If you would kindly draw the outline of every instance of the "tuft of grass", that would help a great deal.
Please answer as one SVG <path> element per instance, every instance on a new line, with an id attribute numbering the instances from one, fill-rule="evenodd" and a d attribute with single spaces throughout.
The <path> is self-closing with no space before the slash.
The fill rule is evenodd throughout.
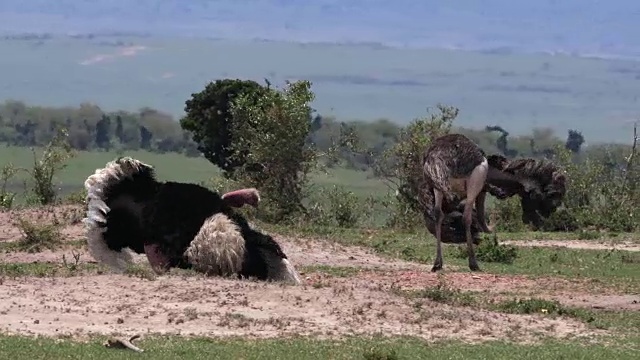
<path id="1" fill-rule="evenodd" d="M 386 349 L 374 348 L 363 353 L 363 358 L 366 360 L 398 360 L 399 358 L 397 353 L 395 349 Z"/>
<path id="2" fill-rule="evenodd" d="M 563 305 L 557 301 L 538 298 L 533 297 L 524 299 L 517 298 L 496 303 L 490 304 L 487 308 L 491 310 L 514 314 L 536 314 L 546 316 L 563 316 L 577 319 L 594 327 L 600 329 L 630 330 L 634 331 L 640 328 L 640 313 L 636 311 L 626 310 L 622 311 L 610 310 L 595 310 L 579 307 L 572 307 Z"/>
<path id="3" fill-rule="evenodd" d="M 13 252 L 24 251 L 22 244 L 18 241 L 12 241 L 10 242 L 0 242 L 0 252 Z M 60 246 L 56 248 L 57 250 L 64 249 L 82 249 L 86 247 L 86 240 L 71 240 L 69 241 L 64 241 Z"/>
<path id="4" fill-rule="evenodd" d="M 486 239 L 480 242 L 479 246 L 475 248 L 476 257 L 479 261 L 491 263 L 513 264 L 518 255 L 518 251 L 516 247 L 511 245 L 499 244 L 497 239 L 497 235 L 494 232 L 492 240 Z M 458 245 L 459 252 L 457 255 L 458 258 L 466 259 L 468 255 L 467 245 Z"/>
<path id="5" fill-rule="evenodd" d="M 354 276 L 364 270 L 358 267 L 342 266 L 313 265 L 307 266 L 300 266 L 299 272 L 304 274 L 311 273 L 322 273 L 331 276 L 336 277 L 340 277 L 345 278 Z"/>
<path id="6" fill-rule="evenodd" d="M 130 276 L 148 280 L 152 281 L 156 280 L 157 276 L 151 267 L 147 265 L 147 266 L 140 264 L 129 264 L 125 270 L 125 274 Z"/>
<path id="7" fill-rule="evenodd" d="M 28 277 L 65 277 L 78 276 L 90 274 L 103 274 L 103 269 L 99 265 L 87 263 L 69 262 L 63 259 L 63 263 L 38 262 L 30 263 L 0 263 L 0 276 L 9 278 Z"/>
<path id="8" fill-rule="evenodd" d="M 40 252 L 46 249 L 54 250 L 62 245 L 63 241 L 63 236 L 61 232 L 61 225 L 55 219 L 53 222 L 40 224 L 21 217 L 16 220 L 14 224 L 20 231 L 22 235 L 21 239 L 17 243 L 17 248 L 20 250 L 30 252 Z"/>
<path id="9" fill-rule="evenodd" d="M 438 284 L 435 286 L 426 288 L 421 290 L 417 290 L 400 292 L 399 294 L 412 299 L 421 298 L 426 298 L 432 301 L 454 306 L 470 306 L 478 304 L 472 292 L 466 292 L 450 287 L 443 277 L 439 275 Z"/>
<path id="10" fill-rule="evenodd" d="M 496 308 L 504 312 L 516 314 L 532 314 L 537 313 L 548 314 L 565 315 L 571 313 L 557 301 L 535 298 L 530 298 L 528 299 L 515 299 L 503 302 L 496 305 Z"/>

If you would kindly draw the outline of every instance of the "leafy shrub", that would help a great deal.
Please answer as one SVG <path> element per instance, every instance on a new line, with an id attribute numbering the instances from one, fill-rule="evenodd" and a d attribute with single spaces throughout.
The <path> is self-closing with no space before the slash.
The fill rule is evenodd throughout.
<path id="1" fill-rule="evenodd" d="M 407 189 L 408 197 L 397 197 L 389 203 L 392 213 L 388 226 L 407 228 L 414 228 L 418 226 L 423 226 L 422 207 L 418 202 L 420 191 L 424 186 L 424 176 L 422 168 L 423 154 L 433 139 L 448 133 L 458 113 L 457 108 L 440 105 L 437 107 L 440 113 L 430 114 L 425 117 L 416 119 L 400 132 L 396 143 L 383 153 L 382 157 L 376 162 L 374 171 L 379 176 L 392 188 L 399 189 Z"/>
<path id="2" fill-rule="evenodd" d="M 30 187 L 25 183 L 28 195 L 28 202 L 43 205 L 53 204 L 57 199 L 57 191 L 54 182 L 55 175 L 61 171 L 67 166 L 67 162 L 74 154 L 67 140 L 68 136 L 66 130 L 60 129 L 52 140 L 48 143 L 43 152 L 41 157 L 38 159 L 35 149 L 32 149 L 34 163 L 32 169 L 22 169 L 30 175 L 31 183 Z"/>
<path id="3" fill-rule="evenodd" d="M 506 199 L 496 201 L 491 214 L 494 216 L 496 223 L 496 230 L 507 232 L 517 232 L 526 230 L 525 224 L 522 221 L 522 210 L 519 196 L 515 196 Z"/>
<path id="4" fill-rule="evenodd" d="M 491 240 L 485 239 L 477 246 L 475 251 L 476 257 L 479 261 L 497 263 L 512 264 L 517 257 L 517 248 L 514 246 L 502 244 L 498 243 L 497 236 L 494 232 Z M 468 250 L 466 244 L 458 247 L 459 251 L 457 257 L 465 259 L 468 257 Z"/>
<path id="5" fill-rule="evenodd" d="M 180 119 L 180 126 L 191 135 L 198 148 L 210 162 L 221 168 L 227 177 L 233 177 L 233 172 L 244 163 L 244 153 L 236 154 L 237 149 L 233 149 L 232 145 L 237 139 L 233 131 L 236 120 L 232 114 L 232 105 L 236 98 L 243 96 L 243 106 L 251 107 L 256 104 L 259 97 L 270 90 L 254 81 L 250 80 L 230 79 L 220 79 L 210 83 L 200 92 L 192 94 L 190 99 L 185 102 L 185 108 L 186 116 Z"/>
<path id="6" fill-rule="evenodd" d="M 235 178 L 248 185 L 258 188 L 263 193 L 264 203 L 257 212 L 266 220 L 276 222 L 293 219 L 304 212 L 303 199 L 307 196 L 309 172 L 316 166 L 317 151 L 306 141 L 310 134 L 312 109 L 309 104 L 313 101 L 314 95 L 310 88 L 311 84 L 307 80 L 288 84 L 283 90 L 274 90 L 267 92 L 256 98 L 246 94 L 238 95 L 231 107 L 231 113 L 234 120 L 231 129 L 234 141 L 231 147 L 234 151 L 230 158 L 242 164 L 235 171 Z"/>
<path id="7" fill-rule="evenodd" d="M 628 151 L 624 150 L 620 157 L 616 158 L 606 149 L 584 155 L 580 158 L 560 148 L 556 152 L 556 161 L 566 169 L 569 181 L 567 193 L 564 202 L 567 212 L 564 217 L 574 217 L 578 226 L 572 226 L 567 228 L 591 228 L 607 230 L 617 232 L 631 232 L 640 229 L 640 213 L 638 213 L 638 204 L 640 204 L 640 189 L 637 185 L 640 181 L 640 172 L 636 165 L 637 131 L 634 127 L 634 139 L 632 145 Z M 574 219 L 564 219 L 568 222 Z"/>
<path id="8" fill-rule="evenodd" d="M 6 189 L 8 182 L 14 177 L 18 170 L 12 163 L 8 163 L 10 164 L 5 165 L 0 172 L 0 179 L 1 183 L 0 188 L 0 210 L 4 209 L 7 210 L 12 208 L 17 193 L 10 192 Z"/>

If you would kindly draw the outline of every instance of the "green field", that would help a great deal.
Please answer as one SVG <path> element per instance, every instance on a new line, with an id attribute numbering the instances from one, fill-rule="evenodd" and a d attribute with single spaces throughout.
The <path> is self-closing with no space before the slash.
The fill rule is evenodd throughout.
<path id="1" fill-rule="evenodd" d="M 229 340 L 201 339 L 185 340 L 178 338 L 154 338 L 141 342 L 142 348 L 151 349 L 141 354 L 126 353 L 122 350 L 109 350 L 98 345 L 98 341 L 88 344 L 79 344 L 68 341 L 57 342 L 49 339 L 41 339 L 37 340 L 26 338 L 0 337 L 0 355 L 4 358 L 63 359 L 121 359 L 125 358 L 154 359 L 278 359 L 302 360 L 307 359 L 361 359 L 381 360 L 441 358 L 454 360 L 461 359 L 581 359 L 599 359 L 603 360 L 616 359 L 636 359 L 640 349 L 628 346 L 609 346 L 586 344 L 580 341 L 560 342 L 551 340 L 540 344 L 530 345 L 518 345 L 496 341 L 475 345 L 458 342 L 448 342 L 440 344 L 429 344 L 417 339 L 407 338 L 388 339 L 375 337 L 370 339 L 354 338 L 336 342 L 306 339 L 248 341 L 239 339 Z"/>
<path id="2" fill-rule="evenodd" d="M 77 105 L 84 101 L 95 102 L 106 110 L 136 110 L 146 105 L 179 116 L 183 113 L 184 103 L 192 93 L 200 91 L 208 81 L 224 77 L 250 78 L 261 81 L 265 78 L 280 86 L 285 80 L 306 79 L 312 81 L 316 99 L 313 105 L 324 115 L 334 115 L 343 120 L 389 118 L 403 124 L 425 113 L 426 108 L 442 103 L 460 107 L 459 126 L 476 128 L 498 124 L 515 134 L 529 133 L 532 127 L 550 127 L 563 136 L 569 128 L 579 128 L 589 141 L 627 141 L 630 120 L 638 113 L 637 78 L 640 73 L 640 62 L 583 58 L 566 55 L 486 53 L 438 49 L 398 49 L 367 45 L 305 44 L 273 42 L 239 42 L 215 40 L 144 37 L 133 38 L 97 36 L 91 39 L 56 38 L 0 41 L 0 78 L 0 99 L 12 99 L 48 106 Z"/>
<path id="3" fill-rule="evenodd" d="M 114 152 L 87 152 L 79 151 L 68 163 L 65 169 L 60 172 L 57 179 L 64 193 L 80 189 L 85 179 L 97 169 L 104 167 L 106 163 L 113 160 L 119 156 L 129 156 L 156 167 L 157 178 L 162 181 L 173 181 L 195 183 L 206 182 L 221 176 L 219 169 L 203 157 L 194 158 L 175 153 L 162 154 L 145 151 L 132 151 L 120 153 Z M 316 172 L 312 179 L 313 183 L 323 187 L 344 186 L 357 195 L 363 197 L 371 195 L 380 195 L 388 190 L 382 181 L 368 178 L 369 173 L 365 172 L 336 168 Z M 10 162 L 20 168 L 31 168 L 33 164 L 33 154 L 30 148 L 23 147 L 0 147 L 0 167 Z M 27 177 L 23 175 L 14 182 L 12 188 L 21 186 L 19 181 Z M 41 155 L 41 150 L 36 149 L 37 156 Z"/>

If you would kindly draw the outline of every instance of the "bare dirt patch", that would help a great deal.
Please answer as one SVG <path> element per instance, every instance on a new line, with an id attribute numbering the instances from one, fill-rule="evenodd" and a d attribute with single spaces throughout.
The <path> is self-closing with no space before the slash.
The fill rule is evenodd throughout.
<path id="1" fill-rule="evenodd" d="M 566 294 L 564 295 L 547 296 L 547 298 L 555 299 L 563 304 L 570 306 L 590 308 L 593 309 L 618 310 L 625 310 L 640 311 L 640 295 L 632 295 L 628 294 L 624 295 L 604 295 L 582 294 Z"/>
<path id="2" fill-rule="evenodd" d="M 640 251 L 640 245 L 632 242 L 614 242 L 587 240 L 529 240 L 527 241 L 501 241 L 499 243 L 517 246 L 540 247 L 560 247 L 574 249 L 603 250 L 615 250 L 636 251 Z"/>
<path id="3" fill-rule="evenodd" d="M 39 224 L 50 224 L 57 220 L 62 226 L 62 230 L 65 240 L 70 241 L 84 239 L 84 229 L 81 221 L 84 216 L 84 209 L 79 205 L 63 205 L 20 210 L 4 211 L 0 212 L 0 242 L 10 242 L 19 240 L 22 235 L 19 228 L 15 225 L 15 221 L 20 218 L 26 219 Z"/>
<path id="4" fill-rule="evenodd" d="M 349 334 L 415 335 L 429 340 L 444 339 L 462 339 L 472 341 L 503 338 L 531 341 L 541 335 L 563 337 L 592 334 L 583 324 L 574 320 L 503 314 L 466 308 L 456 308 L 424 300 L 419 307 L 412 301 L 392 294 L 384 283 L 357 278 L 330 283 L 322 287 L 308 286 L 294 287 L 245 281 L 193 277 L 165 276 L 152 281 L 111 274 L 65 278 L 22 278 L 4 281 L 0 302 L 0 312 L 3 318 L 2 331 L 26 334 L 59 335 L 90 333 L 157 333 L 191 335 L 266 337 L 294 335 L 314 335 L 324 337 L 334 337 Z"/>
<path id="5" fill-rule="evenodd" d="M 304 285 L 296 287 L 256 282 L 194 276 L 169 275 L 150 280 L 108 273 L 59 278 L 18 277 L 1 279 L 3 290 L 0 294 L 1 331 L 24 334 L 84 336 L 91 333 L 110 334 L 152 333 L 213 336 L 276 337 L 294 335 L 310 335 L 332 338 L 355 334 L 415 335 L 428 340 L 453 339 L 476 341 L 507 338 L 517 341 L 533 341 L 541 336 L 569 337 L 593 334 L 583 323 L 573 319 L 504 314 L 465 307 L 453 307 L 425 299 L 411 300 L 392 291 L 399 287 L 436 285 L 439 277 L 420 265 L 383 259 L 363 249 L 332 245 L 316 242 L 281 239 L 284 249 L 296 265 L 358 266 L 360 270 L 354 277 L 334 277 L 318 272 L 307 273 Z M 533 285 L 531 280 L 518 277 L 502 277 L 484 274 L 479 277 L 468 273 L 450 273 L 445 275 L 454 286 L 481 289 L 498 283 L 503 288 Z M 63 251 L 28 254 L 35 261 L 61 261 Z M 4 260 L 25 262 L 27 254 L 22 254 Z M 84 261 L 92 261 L 85 253 Z"/>
<path id="6" fill-rule="evenodd" d="M 394 289 L 417 289 L 438 285 L 439 276 L 430 272 L 427 265 L 384 258 L 367 249 L 340 245 L 329 241 L 276 237 L 296 267 L 322 265 L 334 267 L 351 267 L 359 270 L 352 276 L 332 276 L 318 272 L 304 273 L 305 286 L 295 287 L 256 282 L 194 276 L 169 275 L 150 280 L 132 276 L 110 274 L 79 274 L 71 277 L 21 277 L 0 279 L 0 317 L 0 331 L 27 334 L 80 336 L 92 333 L 109 334 L 155 333 L 214 336 L 275 337 L 291 335 L 312 335 L 322 337 L 339 337 L 352 334 L 414 335 L 428 340 L 453 339 L 476 341 L 507 338 L 516 341 L 532 341 L 541 336 L 566 337 L 590 335 L 596 332 L 577 320 L 539 316 L 505 314 L 466 307 L 453 307 L 425 299 L 413 300 L 397 294 Z M 525 276 L 511 276 L 447 272 L 442 277 L 453 287 L 469 291 L 533 293 L 542 287 L 556 294 L 569 291 L 575 294 L 588 294 L 589 284 L 554 278 L 532 279 Z M 3 262 L 62 263 L 62 254 L 71 262 L 74 253 L 80 253 L 79 263 L 94 263 L 85 249 L 62 248 L 56 251 L 45 251 L 38 253 L 7 253 L 1 255 Z M 70 221 L 64 230 L 70 239 L 83 239 L 82 225 Z M 0 222 L 0 241 L 14 241 L 18 238 L 7 223 Z M 43 221 L 52 213 L 45 211 L 34 215 Z M 143 255 L 136 260 L 146 263 Z M 0 213 L 0 221 L 8 214 Z"/>
<path id="7" fill-rule="evenodd" d="M 307 239 L 297 239 L 289 237 L 280 237 L 276 236 L 276 240 L 281 243 L 285 252 L 297 266 L 304 266 L 315 265 L 356 267 L 370 269 L 426 269 L 426 265 L 409 262 L 395 259 L 384 258 L 376 254 L 371 250 L 365 248 L 352 246 L 345 246 L 329 241 L 323 241 Z"/>

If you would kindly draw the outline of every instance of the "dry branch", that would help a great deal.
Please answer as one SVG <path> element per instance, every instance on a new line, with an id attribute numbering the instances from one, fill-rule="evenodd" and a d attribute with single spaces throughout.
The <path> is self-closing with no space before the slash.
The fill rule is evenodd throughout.
<path id="1" fill-rule="evenodd" d="M 112 338 L 107 340 L 103 345 L 108 348 L 127 349 L 137 352 L 144 352 L 144 350 L 132 344 L 132 341 L 141 337 L 139 333 L 127 339 L 119 338 Z"/>

